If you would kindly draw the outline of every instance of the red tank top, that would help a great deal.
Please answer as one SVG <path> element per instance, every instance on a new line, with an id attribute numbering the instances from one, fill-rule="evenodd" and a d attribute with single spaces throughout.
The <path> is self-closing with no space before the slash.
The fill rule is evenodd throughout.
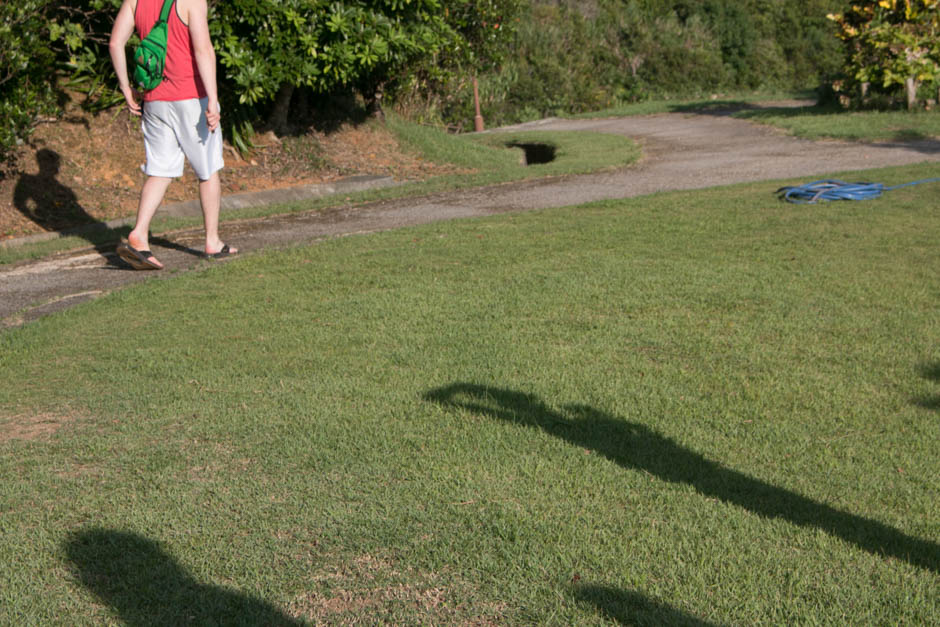
<path id="1" fill-rule="evenodd" d="M 177 6 L 174 0 L 168 19 L 168 35 L 167 56 L 163 80 L 156 88 L 144 95 L 144 101 L 174 101 L 205 97 L 206 91 L 199 75 L 189 34 L 188 26 L 184 24 L 177 13 Z M 163 5 L 163 0 L 137 0 L 135 15 L 135 25 L 138 35 L 142 38 L 146 36 L 159 18 Z"/>

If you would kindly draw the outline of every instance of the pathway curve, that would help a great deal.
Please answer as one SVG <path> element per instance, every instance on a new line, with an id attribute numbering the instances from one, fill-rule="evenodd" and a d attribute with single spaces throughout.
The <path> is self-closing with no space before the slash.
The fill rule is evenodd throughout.
<path id="1" fill-rule="evenodd" d="M 787 136 L 774 129 L 724 115 L 671 113 L 647 116 L 592 120 L 551 119 L 502 129 L 594 131 L 629 136 L 642 146 L 644 157 L 638 164 L 613 172 L 536 180 L 324 211 L 304 213 L 223 224 L 225 239 L 247 251 L 314 241 L 340 235 L 377 231 L 450 219 L 578 204 L 590 201 L 638 196 L 662 191 L 701 188 L 751 181 L 806 177 L 811 180 L 846 171 L 940 160 L 940 141 L 859 144 L 835 141 L 810 141 Z M 137 281 L 170 277 L 174 271 L 203 267 L 206 263 L 193 248 L 199 247 L 199 231 L 178 233 L 152 247 L 170 271 L 155 273 L 129 271 L 111 252 L 76 251 L 0 270 L 0 324 L 14 326 Z"/>

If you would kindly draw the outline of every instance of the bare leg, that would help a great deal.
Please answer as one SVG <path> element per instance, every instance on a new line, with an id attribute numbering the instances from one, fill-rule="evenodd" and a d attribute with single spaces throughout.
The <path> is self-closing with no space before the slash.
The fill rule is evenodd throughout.
<path id="1" fill-rule="evenodd" d="M 224 245 L 220 238 L 218 230 L 221 199 L 221 185 L 219 172 L 215 171 L 208 180 L 200 181 L 199 188 L 200 201 L 203 213 L 205 230 L 205 253 L 210 254 L 218 253 Z M 229 247 L 232 253 L 238 252 L 236 248 Z"/>
<path id="2" fill-rule="evenodd" d="M 135 226 L 128 236 L 128 244 L 138 250 L 149 250 L 149 230 L 151 221 L 161 203 L 172 178 L 149 176 L 144 184 L 141 193 Z M 162 268 L 162 264 L 153 257 L 149 260 Z"/>

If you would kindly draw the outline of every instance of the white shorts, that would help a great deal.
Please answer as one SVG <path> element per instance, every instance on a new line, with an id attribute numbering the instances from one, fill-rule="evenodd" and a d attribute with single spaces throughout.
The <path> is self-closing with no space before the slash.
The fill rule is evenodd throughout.
<path id="1" fill-rule="evenodd" d="M 146 163 L 143 169 L 148 176 L 174 178 L 182 176 L 185 156 L 200 180 L 207 180 L 224 166 L 221 128 L 209 133 L 205 112 L 208 104 L 207 98 L 176 101 L 148 101 L 143 104 L 142 125 L 146 155 Z"/>

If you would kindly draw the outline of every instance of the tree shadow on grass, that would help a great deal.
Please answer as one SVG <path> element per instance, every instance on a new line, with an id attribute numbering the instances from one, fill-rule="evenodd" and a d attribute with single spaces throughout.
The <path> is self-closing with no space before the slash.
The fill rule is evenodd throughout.
<path id="1" fill-rule="evenodd" d="M 599 609 L 607 620 L 614 621 L 624 625 L 646 625 L 655 626 L 666 625 L 680 627 L 708 627 L 714 624 L 705 621 L 648 598 L 642 594 L 606 586 L 588 585 L 579 585 L 574 591 L 574 596 L 580 601 L 592 604 Z"/>
<path id="2" fill-rule="evenodd" d="M 778 106 L 735 100 L 716 100 L 673 105 L 668 109 L 672 112 L 722 117 L 729 117 L 761 123 L 766 123 L 768 119 L 829 115 L 838 116 L 852 113 L 852 111 L 833 104 L 817 104 L 812 101 L 795 101 L 793 105 Z M 940 153 L 940 142 L 933 136 L 917 129 L 898 129 L 888 138 L 870 141 L 867 134 L 840 134 L 839 138 L 846 141 L 858 141 L 874 146 L 886 148 L 901 148 L 931 155 Z"/>
<path id="3" fill-rule="evenodd" d="M 562 413 L 550 409 L 535 396 L 515 391 L 474 384 L 459 383 L 429 391 L 425 399 L 447 406 L 457 407 L 510 422 L 535 427 L 580 447 L 596 451 L 625 468 L 643 470 L 665 481 L 690 485 L 703 495 L 741 507 L 766 518 L 778 518 L 803 527 L 819 529 L 875 555 L 894 558 L 934 572 L 940 572 L 940 546 L 932 542 L 909 536 L 885 524 L 839 510 L 748 476 L 708 459 L 641 424 L 631 423 L 584 405 L 567 406 Z"/>
<path id="4" fill-rule="evenodd" d="M 129 532 L 92 528 L 72 534 L 65 545 L 68 557 L 76 569 L 79 580 L 102 601 L 115 609 L 124 623 L 134 626 L 157 626 L 187 624 L 202 625 L 261 625 L 279 627 L 295 627 L 304 624 L 289 617 L 273 606 L 263 601 L 227 588 L 199 583 L 154 541 Z"/>
<path id="5" fill-rule="evenodd" d="M 921 373 L 924 378 L 932 382 L 940 383 L 940 362 L 927 363 L 921 367 Z M 916 404 L 924 408 L 936 411 L 940 411 L 940 395 L 928 395 L 915 399 Z"/>
<path id="6" fill-rule="evenodd" d="M 674 104 L 668 107 L 670 112 L 704 115 L 719 117 L 761 118 L 766 116 L 785 117 L 796 117 L 810 114 L 829 113 L 843 113 L 840 108 L 816 104 L 814 99 L 794 99 L 793 103 L 788 105 L 777 105 L 733 99 L 718 99 Z"/>
<path id="7" fill-rule="evenodd" d="M 858 134 L 840 133 L 838 138 L 845 141 L 855 141 L 882 148 L 898 148 L 917 151 L 923 154 L 932 155 L 940 153 L 940 141 L 928 133 L 915 129 L 897 129 L 888 137 L 871 140 L 868 134 L 859 132 Z M 769 118 L 793 118 L 806 116 L 829 115 L 837 116 L 852 112 L 835 105 L 815 105 L 806 107 L 752 107 L 740 109 L 731 113 L 735 118 L 764 123 Z"/>

